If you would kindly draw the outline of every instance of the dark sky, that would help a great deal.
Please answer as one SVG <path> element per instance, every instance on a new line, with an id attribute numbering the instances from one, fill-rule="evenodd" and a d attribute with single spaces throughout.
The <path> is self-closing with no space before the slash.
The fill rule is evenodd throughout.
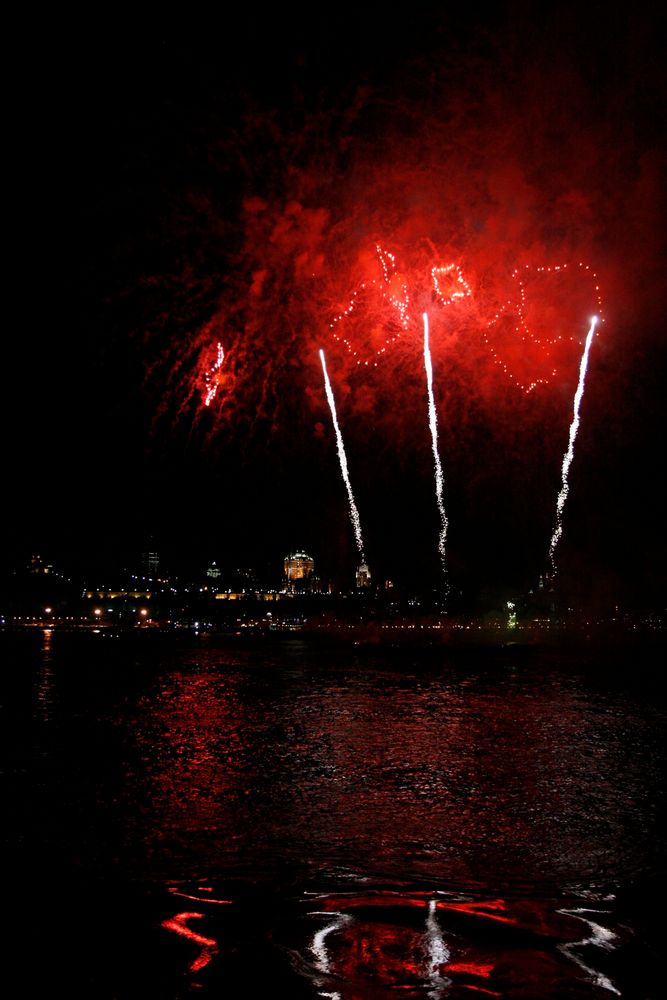
<path id="1" fill-rule="evenodd" d="M 7 201 L 19 220 L 10 300 L 16 301 L 5 370 L 6 545 L 10 560 L 35 549 L 69 562 L 136 554 L 151 536 L 167 561 L 218 559 L 221 564 L 276 565 L 295 546 L 310 550 L 323 574 L 346 579 L 358 559 L 319 362 L 318 349 L 325 349 L 369 562 L 378 579 L 438 576 L 438 528 L 419 316 L 429 309 L 448 529 L 447 562 L 453 588 L 530 587 L 546 568 L 581 351 L 590 313 L 602 303 L 604 323 L 593 343 L 557 557 L 560 578 L 579 596 L 664 603 L 664 534 L 665 84 L 663 27 L 648 4 L 495 4 L 469 11 L 444 3 L 388 12 L 384 6 L 232 14 L 209 22 L 188 15 L 143 26 L 124 20 L 45 24 L 36 32 L 16 32 L 16 180 Z M 432 268 L 464 276 L 472 295 L 447 306 L 433 293 Z M 215 400 L 202 406 L 219 341 L 226 352 Z M 410 320 L 402 328 L 391 295 L 410 296 Z M 568 264 L 567 278 L 555 280 L 543 269 Z M 357 295 L 351 315 L 330 326 Z"/>

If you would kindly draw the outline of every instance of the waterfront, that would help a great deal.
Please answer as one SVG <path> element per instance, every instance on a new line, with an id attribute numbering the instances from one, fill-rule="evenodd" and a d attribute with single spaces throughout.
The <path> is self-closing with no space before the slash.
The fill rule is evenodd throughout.
<path id="1" fill-rule="evenodd" d="M 236 641 L 221 636 L 34 631 L 0 633 L 3 655 L 3 728 L 7 736 L 5 854 L 20 872 L 33 950 L 45 958 L 23 969 L 26 993 L 41 974 L 71 994 L 102 998 L 211 996 L 316 998 L 429 997 L 657 997 L 662 995 L 660 905 L 665 882 L 665 701 L 661 690 L 662 644 L 474 648 L 363 646 L 287 634 Z"/>

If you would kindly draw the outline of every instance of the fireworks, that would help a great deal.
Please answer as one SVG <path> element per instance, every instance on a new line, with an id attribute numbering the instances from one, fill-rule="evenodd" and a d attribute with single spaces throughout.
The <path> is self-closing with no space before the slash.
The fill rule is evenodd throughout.
<path id="1" fill-rule="evenodd" d="M 459 299 L 472 295 L 472 290 L 464 278 L 460 268 L 452 263 L 442 267 L 433 267 L 431 272 L 433 287 L 437 297 L 441 305 L 449 305 Z M 446 296 L 443 286 L 442 278 L 446 278 L 449 284 L 448 294 Z"/>
<path id="2" fill-rule="evenodd" d="M 343 344 L 358 366 L 362 363 L 358 348 L 354 346 L 349 335 L 337 331 L 338 326 L 355 312 L 361 312 L 362 294 L 367 296 L 370 289 L 379 290 L 381 302 L 385 309 L 378 320 L 369 307 L 359 320 L 383 331 L 384 339 L 375 350 L 375 358 L 382 356 L 410 325 L 409 303 L 411 298 L 406 281 L 398 270 L 395 256 L 377 243 L 375 249 L 381 272 L 379 277 L 360 284 L 350 298 L 347 307 L 333 319 L 330 325 L 336 341 Z M 429 423 L 435 472 L 436 502 L 440 518 L 438 547 L 443 573 L 446 573 L 446 544 L 448 524 L 444 501 L 444 476 L 439 455 L 437 419 L 433 387 L 433 367 L 429 343 L 428 314 L 423 312 L 424 338 L 424 363 L 427 385 Z M 442 266 L 432 266 L 429 273 L 430 292 L 441 306 L 448 306 L 459 300 L 472 295 L 472 291 L 459 266 L 453 262 Z M 347 465 L 334 409 L 333 398 L 327 376 L 323 352 L 320 351 L 329 402 L 336 430 L 342 469 L 348 492 L 359 549 L 362 553 L 357 515 L 347 473 Z M 377 359 L 371 363 L 377 367 Z"/>
<path id="3" fill-rule="evenodd" d="M 208 368 L 204 374 L 204 405 L 208 407 L 216 396 L 220 383 L 220 372 L 224 359 L 224 351 L 221 343 L 218 342 L 215 362 Z"/>
<path id="4" fill-rule="evenodd" d="M 385 354 L 389 346 L 395 342 L 408 327 L 410 318 L 408 310 L 409 302 L 408 288 L 402 276 L 397 272 L 395 256 L 377 244 L 375 249 L 381 270 L 381 276 L 361 283 L 351 296 L 346 307 L 334 317 L 330 324 L 335 341 L 342 343 L 355 360 L 356 365 L 369 364 L 368 360 L 364 361 L 360 358 L 358 349 L 354 347 L 349 337 L 337 331 L 338 326 L 358 308 L 362 298 L 369 299 L 373 291 L 379 292 L 381 306 L 390 306 L 389 318 L 383 317 L 379 324 L 381 343 L 374 350 L 374 357 L 378 358 Z"/>
<path id="5" fill-rule="evenodd" d="M 429 423 L 435 472 L 435 479 L 436 501 L 440 517 L 441 524 L 438 543 L 443 572 L 446 572 L 446 543 L 448 524 L 444 503 L 444 479 L 441 462 L 439 457 L 437 419 L 433 390 L 433 375 L 432 362 L 429 344 L 429 335 L 428 316 L 425 312 L 423 316 L 424 336 L 424 363 L 427 385 Z"/>
<path id="6" fill-rule="evenodd" d="M 453 392 L 484 392 L 489 370 L 499 369 L 524 396 L 557 379 L 561 393 L 581 353 L 572 329 L 585 308 L 602 307 L 597 274 L 586 263 L 516 267 L 511 273 L 509 289 L 474 267 L 476 260 L 458 263 L 448 254 L 442 258 L 429 240 L 405 245 L 395 254 L 378 242 L 366 253 L 358 252 L 359 278 L 345 305 L 328 323 L 348 380 L 351 371 L 365 365 L 373 368 L 402 340 L 400 355 L 393 359 L 407 377 L 391 386 L 392 400 L 401 391 L 403 404 L 418 367 L 417 327 L 412 313 L 419 305 L 423 328 L 423 366 L 426 382 L 427 412 L 439 523 L 437 541 L 438 557 L 447 590 L 449 525 L 434 386 L 434 365 L 446 346 L 448 353 L 448 384 Z M 557 502 L 556 524 L 548 551 L 553 573 L 555 565 L 555 551 L 563 532 L 562 515 L 569 488 L 569 470 L 572 463 L 589 352 L 596 325 L 603 320 L 597 310 L 581 359 L 569 444 L 562 463 L 562 483 Z M 291 369 L 294 344 L 277 338 L 272 359 L 264 350 L 265 367 L 252 388 L 250 367 L 243 365 L 243 386 L 261 396 L 261 412 L 267 414 L 274 399 L 281 406 L 273 380 L 280 364 L 286 375 Z M 348 498 L 349 512 L 360 561 L 365 561 L 362 531 L 324 351 L 319 349 L 324 385 L 336 438 L 338 459 Z M 209 330 L 203 357 L 209 361 L 198 381 L 204 407 L 210 407 L 231 371 L 225 368 L 226 357 L 221 341 L 211 341 Z M 243 327 L 244 345 L 238 335 L 232 351 L 258 365 L 260 356 L 248 353 L 251 335 L 256 335 L 271 318 L 263 305 Z M 365 416 L 382 397 L 382 382 L 373 383 L 364 397 Z M 303 320 L 316 318 L 310 311 L 328 301 L 323 294 L 318 297 L 303 295 Z M 433 309 L 441 316 L 448 336 L 431 345 Z M 459 364 L 477 350 L 477 366 L 470 369 L 472 384 Z M 382 419 L 390 420 L 409 410 L 402 407 L 384 408 Z M 489 317 L 489 287 L 495 301 L 504 303 Z M 478 362 L 491 354 L 492 369 Z M 235 370 L 234 383 L 238 392 L 240 378 Z M 463 313 L 457 311 L 467 300 L 470 304 Z M 475 274 L 475 291 L 468 274 Z M 251 288 L 261 291 L 256 279 Z M 353 386 L 361 389 L 356 375 Z"/>
<path id="7" fill-rule="evenodd" d="M 512 272 L 512 280 L 518 287 L 518 295 L 508 299 L 487 323 L 482 337 L 495 363 L 518 389 L 528 394 L 541 385 L 546 385 L 559 375 L 559 369 L 568 354 L 567 347 L 576 343 L 576 338 L 561 331 L 571 321 L 578 308 L 597 308 L 598 317 L 602 312 L 601 296 L 596 274 L 588 265 L 580 262 L 568 269 L 568 264 L 534 267 L 527 265 Z M 499 328 L 502 322 L 506 328 L 495 340 L 491 335 L 492 328 Z M 541 294 L 529 293 L 526 286 L 530 278 Z M 551 285 L 546 289 L 538 287 L 540 280 Z"/>
<path id="8" fill-rule="evenodd" d="M 356 364 L 377 367 L 378 361 L 409 329 L 412 321 L 409 306 L 425 283 L 423 276 L 418 270 L 411 275 L 410 287 L 403 272 L 398 269 L 396 256 L 377 243 L 375 251 L 380 270 L 378 277 L 360 283 L 351 295 L 345 308 L 335 315 L 329 325 L 335 341 L 343 345 Z M 433 266 L 428 273 L 430 285 L 429 290 L 441 306 L 446 306 L 473 294 L 459 266 L 453 262 L 442 266 Z M 350 330 L 353 314 L 357 314 L 355 318 L 370 343 L 370 357 L 364 360 Z"/>
<path id="9" fill-rule="evenodd" d="M 348 496 L 351 519 L 357 546 L 361 562 L 365 560 L 360 520 L 350 481 L 343 439 L 338 422 L 334 397 L 327 370 L 324 351 L 320 349 L 319 353 L 324 377 L 326 394 L 331 413 L 337 441 L 337 448 L 342 475 L 346 488 Z"/>
<path id="10" fill-rule="evenodd" d="M 556 524 L 549 547 L 549 555 L 552 573 L 555 573 L 555 551 L 562 534 L 562 514 L 569 490 L 569 483 L 568 479 L 569 471 L 574 455 L 574 446 L 580 422 L 579 411 L 584 392 L 589 353 L 598 319 L 595 315 L 591 321 L 580 362 L 578 383 L 574 398 L 573 411 L 573 417 L 570 427 L 568 448 L 564 455 L 562 465 L 562 484 L 557 498 L 556 519 Z"/>
<path id="11" fill-rule="evenodd" d="M 491 349 L 495 363 L 501 367 L 519 389 L 528 394 L 538 386 L 547 384 L 550 378 L 538 376 L 529 381 L 520 380 L 490 341 L 489 330 L 507 313 L 516 315 L 513 331 L 519 357 L 533 347 L 551 360 L 557 357 L 561 342 L 575 343 L 575 337 L 560 332 L 564 320 L 558 318 L 559 326 L 555 326 L 551 315 L 545 305 L 546 319 L 539 317 L 539 312 L 529 300 L 526 288 L 529 271 L 534 276 L 559 279 L 558 292 L 568 288 L 561 279 L 568 280 L 573 273 L 591 278 L 598 307 L 602 303 L 596 275 L 589 267 L 581 262 L 568 273 L 567 264 L 513 270 L 512 279 L 519 285 L 518 301 L 509 300 L 487 324 L 482 338 Z M 444 500 L 444 476 L 439 451 L 437 413 L 433 388 L 433 365 L 429 341 L 429 315 L 423 311 L 423 355 L 428 401 L 428 419 L 434 467 L 436 502 L 440 518 L 438 548 L 442 569 L 446 575 L 446 544 L 449 525 Z M 569 471 L 574 455 L 574 445 L 580 421 L 579 412 L 584 389 L 590 347 L 600 316 L 596 315 L 591 322 L 580 363 L 578 383 L 574 398 L 574 414 L 570 427 L 568 448 L 562 462 L 562 484 L 557 501 L 557 520 L 549 548 L 552 574 L 555 570 L 555 551 L 562 534 L 562 515 L 569 489 Z M 440 305 L 446 306 L 473 294 L 460 268 L 454 264 L 431 268 L 432 289 Z M 387 289 L 396 275 L 396 259 L 377 245 L 376 250 L 382 265 L 382 294 L 398 313 L 399 327 L 406 330 L 410 319 L 407 309 L 409 298 L 407 286 L 402 284 L 402 296 L 399 300 L 388 295 Z M 324 355 L 320 351 L 329 401 L 339 444 L 339 455 L 349 497 L 360 552 L 362 552 L 361 535 L 347 472 L 347 464 L 336 419 L 332 395 L 325 368 Z M 355 292 L 345 313 L 337 316 L 331 325 L 332 329 L 357 307 L 357 292 Z M 347 338 L 336 336 L 356 358 L 357 352 Z M 536 324 L 536 315 L 545 332 L 538 333 L 530 326 Z M 584 283 L 583 294 L 590 296 L 590 288 Z M 558 369 L 553 366 L 550 375 L 555 377 Z M 387 343 L 377 353 L 385 353 Z M 549 320 L 555 328 L 549 329 Z"/>

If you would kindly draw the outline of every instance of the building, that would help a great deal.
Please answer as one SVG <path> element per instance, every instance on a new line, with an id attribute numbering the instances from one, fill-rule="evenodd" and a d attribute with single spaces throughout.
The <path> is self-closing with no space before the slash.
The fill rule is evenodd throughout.
<path id="1" fill-rule="evenodd" d="M 287 591 L 300 591 L 309 590 L 314 570 L 314 561 L 312 557 L 306 553 L 301 551 L 297 551 L 286 556 L 284 560 L 284 575 Z"/>
<path id="2" fill-rule="evenodd" d="M 364 561 L 359 566 L 356 573 L 356 587 L 359 589 L 371 587 L 371 575 L 368 566 Z"/>
<path id="3" fill-rule="evenodd" d="M 159 571 L 160 560 L 158 552 L 148 549 L 141 554 L 141 563 L 143 572 L 150 577 L 156 577 Z"/>
<path id="4" fill-rule="evenodd" d="M 221 571 L 214 560 L 208 568 L 206 572 L 207 577 L 211 579 L 219 579 L 221 575 Z"/>
<path id="5" fill-rule="evenodd" d="M 33 554 L 31 558 L 30 567 L 30 573 L 35 574 L 48 574 L 53 572 L 53 566 L 45 562 L 41 556 L 37 554 Z"/>

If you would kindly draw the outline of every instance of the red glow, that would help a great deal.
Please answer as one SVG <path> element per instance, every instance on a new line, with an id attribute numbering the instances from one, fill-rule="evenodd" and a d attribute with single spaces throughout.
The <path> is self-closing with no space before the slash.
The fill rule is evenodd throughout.
<path id="1" fill-rule="evenodd" d="M 574 366 L 580 351 L 581 331 L 589 325 L 591 314 L 596 313 L 601 319 L 602 301 L 597 276 L 586 263 L 580 262 L 572 267 L 567 264 L 535 267 L 528 265 L 515 269 L 512 274 L 514 290 L 505 303 L 488 322 L 483 338 L 495 362 L 512 382 L 526 394 L 540 385 L 545 385 Z"/>
<path id="2" fill-rule="evenodd" d="M 191 228 L 215 241 L 204 261 L 195 253 L 173 277 L 169 322 L 153 324 L 150 381 L 161 388 L 165 414 L 191 423 L 195 406 L 216 447 L 234 438 L 265 457 L 267 438 L 306 446 L 326 433 L 317 351 L 326 349 L 351 455 L 372 426 L 384 467 L 406 451 L 405 440 L 423 420 L 423 394 L 414 391 L 419 364 L 419 315 L 429 312 L 434 363 L 440 373 L 438 406 L 457 418 L 442 421 L 442 449 L 453 456 L 488 417 L 494 451 L 505 430 L 513 447 L 521 394 L 530 393 L 550 416 L 551 400 L 575 381 L 580 341 L 592 312 L 600 313 L 599 288 L 604 288 L 615 329 L 605 345 L 612 359 L 628 317 L 643 314 L 645 302 L 662 294 L 659 264 L 664 238 L 658 207 L 663 174 L 660 157 L 631 134 L 632 116 L 600 116 L 598 99 L 586 103 L 584 81 L 550 49 L 548 72 L 539 69 L 512 31 L 507 42 L 456 65 L 415 60 L 399 88 L 359 88 L 346 106 L 301 107 L 288 127 L 272 109 L 254 109 L 227 138 L 221 167 L 236 170 L 241 196 L 224 224 L 225 239 L 220 241 L 220 221 L 211 202 L 209 226 Z M 560 440 L 563 424 L 553 420 L 543 436 Z M 555 288 L 557 268 L 567 272 L 569 287 Z M 225 343 L 224 365 L 217 367 L 216 343 Z M 601 391 L 616 392 L 608 375 Z M 587 295 L 575 290 L 586 281 Z"/>
<path id="3" fill-rule="evenodd" d="M 460 268 L 454 264 L 450 264 L 444 267 L 433 267 L 431 271 L 434 289 L 441 305 L 448 305 L 459 299 L 472 295 L 471 289 L 466 281 Z"/>
<path id="4" fill-rule="evenodd" d="M 361 282 L 351 295 L 343 309 L 335 316 L 330 325 L 335 341 L 342 343 L 358 365 L 370 363 L 360 357 L 361 347 L 359 343 L 365 341 L 369 357 L 379 358 L 401 335 L 407 329 L 410 319 L 408 310 L 410 298 L 405 278 L 397 269 L 395 256 L 378 244 L 375 249 L 377 256 L 376 275 Z M 362 258 L 362 263 L 370 270 L 368 261 Z"/>
<path id="5" fill-rule="evenodd" d="M 345 305 L 329 323 L 335 342 L 342 344 L 356 365 L 377 365 L 378 361 L 413 325 L 409 308 L 411 302 L 433 303 L 445 307 L 473 294 L 459 266 L 454 263 L 426 267 L 423 257 L 407 271 L 398 268 L 396 256 L 377 244 L 376 275 L 360 282 L 349 297 Z M 361 254 L 358 262 L 359 270 L 370 270 L 368 255 Z"/>

